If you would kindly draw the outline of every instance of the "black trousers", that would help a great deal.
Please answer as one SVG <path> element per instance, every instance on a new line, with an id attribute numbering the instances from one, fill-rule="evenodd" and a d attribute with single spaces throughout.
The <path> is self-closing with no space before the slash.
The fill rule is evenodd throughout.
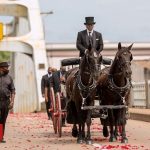
<path id="1" fill-rule="evenodd" d="M 45 102 L 46 106 L 46 109 L 48 117 L 51 117 L 51 112 L 50 114 L 49 110 L 51 107 L 51 102 L 49 98 L 48 101 L 49 102 Z"/>
<path id="2" fill-rule="evenodd" d="M 4 136 L 5 128 L 6 121 L 8 114 L 9 110 L 7 105 L 3 104 L 5 105 L 1 105 L 0 108 L 0 124 L 4 125 L 3 126 L 3 134 Z M 0 102 L 0 104 L 1 104 L 1 103 Z"/>
<path id="3" fill-rule="evenodd" d="M 61 98 L 61 109 L 65 109 L 66 105 L 66 101 L 67 101 L 65 97 Z M 66 117 L 63 117 L 62 120 L 62 124 L 65 124 Z"/>

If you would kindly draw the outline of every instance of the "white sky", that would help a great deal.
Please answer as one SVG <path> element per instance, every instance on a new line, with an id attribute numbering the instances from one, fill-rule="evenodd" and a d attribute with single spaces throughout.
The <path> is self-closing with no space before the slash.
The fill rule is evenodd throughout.
<path id="1" fill-rule="evenodd" d="M 43 18 L 43 20 L 45 23 L 46 37 L 46 41 L 52 43 L 75 43 L 76 41 L 77 32 L 84 29 L 85 16 L 94 16 L 96 21 L 95 30 L 101 32 L 104 40 L 108 40 L 112 42 L 119 42 L 117 41 L 126 42 L 130 41 L 137 42 L 150 42 L 150 0 L 39 0 L 41 8 L 41 11 L 48 11 L 53 10 L 54 14 L 48 16 Z"/>

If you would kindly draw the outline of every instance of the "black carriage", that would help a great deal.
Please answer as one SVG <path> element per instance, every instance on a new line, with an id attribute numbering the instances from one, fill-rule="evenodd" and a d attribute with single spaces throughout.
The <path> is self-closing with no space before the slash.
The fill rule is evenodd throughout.
<path id="1" fill-rule="evenodd" d="M 52 116 L 53 127 L 54 129 L 55 134 L 58 134 L 59 137 L 63 136 L 62 135 L 62 118 L 67 116 L 66 112 L 67 113 L 66 107 L 64 107 L 64 105 L 62 109 L 62 100 L 63 101 L 65 97 L 63 96 L 66 95 L 62 92 L 58 92 L 55 94 L 54 95 L 54 90 L 52 86 L 50 90 L 51 102 L 51 109 L 49 111 L 51 112 Z M 79 65 L 80 61 L 80 59 L 78 58 L 71 58 L 69 59 L 64 59 L 61 61 L 61 65 L 64 66 L 70 67 L 70 70 L 69 68 L 68 73 L 69 75 L 69 71 L 75 68 L 75 67 Z M 93 110 L 93 114 L 92 117 L 95 118 L 100 116 L 100 114 L 96 111 L 94 111 L 94 110 L 101 109 L 102 109 L 102 107 L 100 108 L 96 107 L 98 106 L 90 107 L 86 107 L 86 106 L 82 108 L 84 110 L 89 109 L 93 109 Z M 111 63 L 109 59 L 103 59 L 103 62 L 102 63 L 106 65 L 110 65 L 110 63 Z M 97 97 L 96 98 L 97 100 Z"/>
<path id="2" fill-rule="evenodd" d="M 107 73 L 107 65 L 113 67 L 117 64 L 118 65 L 116 70 L 118 69 L 120 72 L 123 71 L 123 67 L 126 67 L 129 62 L 129 66 L 131 60 L 125 60 L 124 59 L 122 64 L 121 60 L 117 60 L 119 55 L 120 58 L 125 56 L 124 55 L 128 58 L 127 53 L 129 53 L 128 55 L 131 56 L 130 52 L 132 45 L 126 48 L 127 47 L 122 47 L 118 45 L 118 52 L 114 61 L 118 61 L 115 65 L 113 64 L 112 66 L 112 61 L 109 60 L 111 59 L 102 59 L 102 63 L 104 64 L 104 69 L 102 69 L 102 74 L 107 75 L 107 79 L 105 82 L 108 82 L 107 85 L 102 87 L 100 82 L 101 89 L 100 91 L 104 89 L 104 88 L 109 89 L 110 93 L 108 91 L 108 95 L 107 94 L 105 90 L 100 93 L 99 95 L 103 94 L 104 95 L 109 98 L 110 97 L 107 96 L 112 94 L 114 98 L 115 97 L 119 97 L 120 100 L 121 98 L 121 102 L 113 103 L 107 104 L 109 103 L 101 102 L 101 101 L 106 98 L 102 97 L 99 97 L 95 96 L 95 99 L 98 99 L 98 104 L 96 105 L 88 106 L 84 104 L 85 99 L 83 95 L 81 96 L 83 101 L 81 107 L 81 111 L 88 110 L 92 111 L 91 118 L 100 118 L 104 120 L 109 116 L 112 111 L 115 113 L 114 109 L 115 110 L 125 110 L 125 114 L 129 104 L 125 103 L 125 99 L 131 86 L 130 79 L 130 78 L 125 76 L 125 86 L 121 87 L 117 86 L 114 82 L 112 77 L 108 75 L 111 72 Z M 59 137 L 61 137 L 62 133 L 62 126 L 61 121 L 62 123 L 62 117 L 67 115 L 66 110 L 62 110 L 61 107 L 61 98 L 60 93 L 57 93 L 55 97 L 52 90 L 51 90 L 53 102 L 52 101 L 53 109 L 53 121 L 54 129 L 55 133 L 59 132 Z M 66 59 L 61 61 L 63 66 L 73 65 L 77 65 L 80 63 L 80 59 Z M 75 71 L 73 79 L 76 75 L 76 80 L 79 92 L 78 94 L 85 94 L 80 92 L 85 90 L 83 85 L 79 82 L 78 77 L 76 71 Z M 122 126 L 122 141 L 123 143 L 127 142 L 127 139 L 125 133 L 125 124 L 121 122 Z M 84 138 L 87 139 L 89 138 L 89 141 L 87 141 L 87 145 L 91 143 L 90 133 L 90 129 L 87 133 L 89 137 Z M 94 82 L 91 89 L 88 85 L 88 90 L 89 94 L 91 91 L 89 90 L 92 90 L 96 88 L 95 83 Z M 77 139 L 78 144 L 79 143 L 83 143 L 81 139 Z M 103 124 L 103 126 L 110 126 L 110 124 Z M 112 142 L 114 137 L 110 137 L 110 141 Z M 69 69 L 68 73 L 69 75 L 71 71 Z M 114 132 L 110 131 L 110 135 Z M 122 116 L 126 116 L 126 114 Z M 118 125 L 114 123 L 115 124 L 116 126 Z M 82 135 L 80 136 L 85 136 L 83 135 Z"/>

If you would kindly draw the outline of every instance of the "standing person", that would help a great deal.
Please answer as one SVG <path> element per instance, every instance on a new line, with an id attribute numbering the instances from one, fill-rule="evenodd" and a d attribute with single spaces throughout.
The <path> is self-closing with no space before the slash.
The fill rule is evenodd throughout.
<path id="1" fill-rule="evenodd" d="M 66 68 L 63 66 L 59 68 L 61 69 L 53 73 L 51 82 L 51 86 L 55 89 L 54 90 L 55 95 L 57 92 L 63 93 L 65 95 L 62 95 L 63 98 L 61 102 L 62 109 L 64 109 L 66 104 L 66 100 L 65 89 L 64 90 L 65 84 L 64 86 L 65 82 Z M 65 126 L 65 118 L 62 118 L 62 126 Z"/>
<path id="2" fill-rule="evenodd" d="M 49 82 L 50 82 L 52 75 L 52 67 L 49 67 L 48 69 L 48 73 L 42 76 L 41 83 L 41 89 L 42 97 L 46 99 L 45 100 L 46 109 L 48 117 L 48 119 L 49 121 L 51 117 L 51 113 L 49 111 L 51 103 L 50 97 L 51 96 L 47 95 L 48 98 L 45 98 L 45 94 L 45 88 L 48 83 Z"/>
<path id="3" fill-rule="evenodd" d="M 95 22 L 94 21 L 94 17 L 85 17 L 85 21 L 84 25 L 86 26 L 86 30 L 85 30 L 78 32 L 76 44 L 77 49 L 80 51 L 79 57 L 83 57 L 87 49 L 92 48 L 96 50 L 97 51 L 95 51 L 97 55 L 100 55 L 100 53 L 103 49 L 103 43 L 102 34 L 94 30 L 93 31 Z"/>
<path id="4" fill-rule="evenodd" d="M 54 89 L 55 94 L 57 92 L 61 92 L 61 83 L 65 84 L 63 83 L 65 83 L 65 79 L 66 69 L 65 67 L 60 67 L 60 70 L 57 71 L 53 73 L 52 80 L 52 85 Z"/>
<path id="5" fill-rule="evenodd" d="M 2 125 L 3 129 L 3 137 L 1 141 L 0 141 L 1 143 L 5 143 L 6 141 L 4 139 L 5 126 L 7 117 L 9 112 L 9 109 L 12 109 L 13 107 L 15 95 L 15 89 L 13 81 L 11 76 L 9 74 L 8 76 L 9 70 L 9 66 L 8 62 L 1 62 L 0 65 L 0 124 Z"/>

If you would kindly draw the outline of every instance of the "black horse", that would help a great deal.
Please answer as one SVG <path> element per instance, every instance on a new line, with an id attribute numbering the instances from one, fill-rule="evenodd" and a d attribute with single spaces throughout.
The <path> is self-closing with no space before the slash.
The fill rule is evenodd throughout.
<path id="1" fill-rule="evenodd" d="M 128 140 L 126 136 L 125 126 L 126 122 L 126 117 L 127 107 L 129 103 L 128 97 L 130 92 L 131 84 L 131 73 L 132 75 L 131 67 L 132 55 L 130 50 L 131 50 L 133 44 L 128 47 L 122 47 L 120 42 L 118 45 L 118 50 L 111 66 L 107 68 L 102 69 L 100 75 L 98 79 L 98 90 L 100 98 L 100 105 L 120 106 L 120 108 L 116 109 L 110 109 L 106 108 L 101 110 L 101 122 L 103 126 L 103 134 L 105 137 L 109 136 L 108 129 L 107 131 L 107 126 L 111 127 L 110 128 L 110 136 L 109 141 L 111 142 L 116 140 L 117 138 L 118 132 L 117 134 L 117 129 L 120 125 L 121 129 L 122 143 L 126 143 Z"/>
<path id="2" fill-rule="evenodd" d="M 85 140 L 87 144 L 91 144 L 91 135 L 90 131 L 91 121 L 91 110 L 82 110 L 82 107 L 87 106 L 93 106 L 94 104 L 95 95 L 96 89 L 96 77 L 99 71 L 99 68 L 97 64 L 100 64 L 101 60 L 100 56 L 99 58 L 94 56 L 94 51 L 93 49 L 89 49 L 80 61 L 79 68 L 74 68 L 70 70 L 66 80 L 66 90 L 67 98 L 69 101 L 67 106 L 68 110 L 67 115 L 67 119 L 68 123 L 74 124 L 73 130 L 77 130 L 76 125 L 77 124 L 79 125 L 79 129 L 77 137 L 77 143 L 83 143 Z M 85 135 L 85 122 L 87 125 L 87 134 L 85 138 Z"/>

